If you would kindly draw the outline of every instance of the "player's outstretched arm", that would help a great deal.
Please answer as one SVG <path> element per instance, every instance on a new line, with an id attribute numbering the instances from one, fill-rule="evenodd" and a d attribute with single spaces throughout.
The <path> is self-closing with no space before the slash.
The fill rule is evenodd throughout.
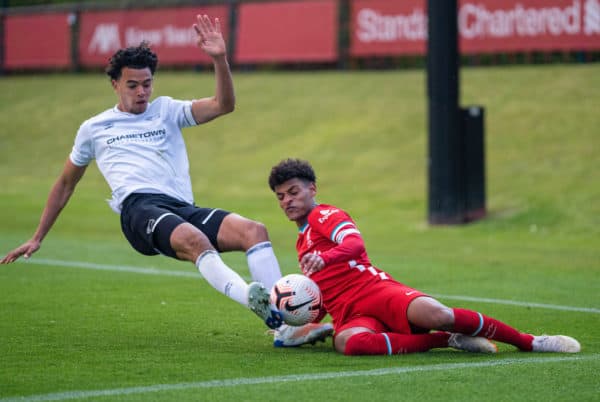
<path id="1" fill-rule="evenodd" d="M 195 119 L 198 124 L 204 123 L 224 114 L 232 112 L 235 106 L 235 95 L 231 73 L 227 58 L 226 44 L 222 35 L 219 20 L 215 19 L 213 23 L 207 15 L 197 15 L 197 23 L 193 25 L 197 35 L 197 43 L 200 48 L 212 58 L 215 71 L 216 87 L 215 96 L 199 99 L 193 102 L 192 107 L 192 112 Z"/>
<path id="2" fill-rule="evenodd" d="M 0 264 L 7 264 L 15 261 L 22 256 L 28 258 L 39 249 L 44 238 L 51 228 L 60 213 L 70 198 L 77 184 L 85 172 L 86 166 L 81 167 L 74 165 L 68 158 L 61 174 L 53 186 L 51 190 L 38 226 L 32 238 L 20 246 L 11 251 L 0 260 Z"/>

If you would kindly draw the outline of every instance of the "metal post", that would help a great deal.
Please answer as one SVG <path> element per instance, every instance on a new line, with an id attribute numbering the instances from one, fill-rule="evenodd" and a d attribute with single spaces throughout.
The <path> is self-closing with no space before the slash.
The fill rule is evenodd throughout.
<path id="1" fill-rule="evenodd" d="M 461 146 L 458 98 L 459 90 L 457 0 L 428 0 L 428 31 L 427 62 L 429 109 L 429 145 L 428 178 L 429 191 L 428 204 L 428 219 L 430 224 L 455 224 L 464 222 L 464 194 L 461 176 Z"/>

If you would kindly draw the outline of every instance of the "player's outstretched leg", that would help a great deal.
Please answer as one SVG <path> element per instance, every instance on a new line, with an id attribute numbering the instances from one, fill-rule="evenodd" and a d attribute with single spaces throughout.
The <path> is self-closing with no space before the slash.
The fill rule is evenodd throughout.
<path id="1" fill-rule="evenodd" d="M 462 309 L 453 308 L 455 321 L 453 331 L 454 332 L 466 334 L 473 336 L 482 336 L 500 342 L 511 344 L 523 351 L 544 352 L 575 353 L 579 352 L 581 348 L 578 341 L 570 337 L 562 335 L 550 336 L 546 335 L 536 336 L 527 333 L 523 333 L 512 327 L 502 322 L 474 311 Z"/>
<path id="2" fill-rule="evenodd" d="M 570 353 L 580 353 L 581 347 L 578 341 L 572 337 L 561 335 L 550 336 L 548 335 L 544 335 L 540 336 L 534 336 L 532 343 L 532 352 L 547 352 Z"/>
<path id="3" fill-rule="evenodd" d="M 325 341 L 327 337 L 331 336 L 334 330 L 332 324 L 328 323 L 319 324 L 315 323 L 311 323 L 301 326 L 292 326 L 285 324 L 273 331 L 274 335 L 274 347 L 297 347 L 306 344 L 314 344 L 318 341 Z"/>
<path id="4" fill-rule="evenodd" d="M 492 342 L 486 338 L 480 337 L 474 337 L 458 333 L 454 333 L 449 336 L 448 342 L 448 346 L 453 348 L 470 352 L 475 353 L 497 353 L 497 346 Z"/>
<path id="5" fill-rule="evenodd" d="M 279 327 L 284 323 L 280 313 L 270 302 L 269 293 L 261 283 L 257 282 L 253 282 L 249 284 L 248 291 L 248 305 L 251 310 L 264 321 L 268 327 L 274 329 Z"/>

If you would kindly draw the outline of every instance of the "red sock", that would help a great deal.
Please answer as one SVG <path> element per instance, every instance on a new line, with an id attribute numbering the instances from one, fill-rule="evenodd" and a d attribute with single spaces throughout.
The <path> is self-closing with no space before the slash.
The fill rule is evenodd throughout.
<path id="1" fill-rule="evenodd" d="M 378 333 L 362 332 L 352 336 L 347 340 L 344 352 L 345 355 L 384 355 L 401 354 L 427 351 L 433 348 L 442 348 L 448 346 L 449 333 L 440 332 L 425 334 L 416 334 Z"/>
<path id="2" fill-rule="evenodd" d="M 474 311 L 463 309 L 453 308 L 455 321 L 453 332 L 474 336 L 479 336 L 505 343 L 511 344 L 524 351 L 531 351 L 533 336 L 528 334 L 522 333 L 510 326 L 504 323 Z"/>

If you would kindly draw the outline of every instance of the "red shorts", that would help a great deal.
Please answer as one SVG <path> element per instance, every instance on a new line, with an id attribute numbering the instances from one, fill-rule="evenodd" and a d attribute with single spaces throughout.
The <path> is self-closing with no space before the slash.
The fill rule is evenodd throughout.
<path id="1" fill-rule="evenodd" d="M 405 334 L 421 332 L 411 326 L 407 318 L 407 310 L 410 303 L 416 298 L 428 295 L 393 280 L 383 280 L 369 287 L 369 294 L 361 295 L 349 304 L 342 317 L 333 317 L 335 325 L 336 335 L 345 329 L 352 327 L 366 327 L 377 333 L 390 332 Z"/>

